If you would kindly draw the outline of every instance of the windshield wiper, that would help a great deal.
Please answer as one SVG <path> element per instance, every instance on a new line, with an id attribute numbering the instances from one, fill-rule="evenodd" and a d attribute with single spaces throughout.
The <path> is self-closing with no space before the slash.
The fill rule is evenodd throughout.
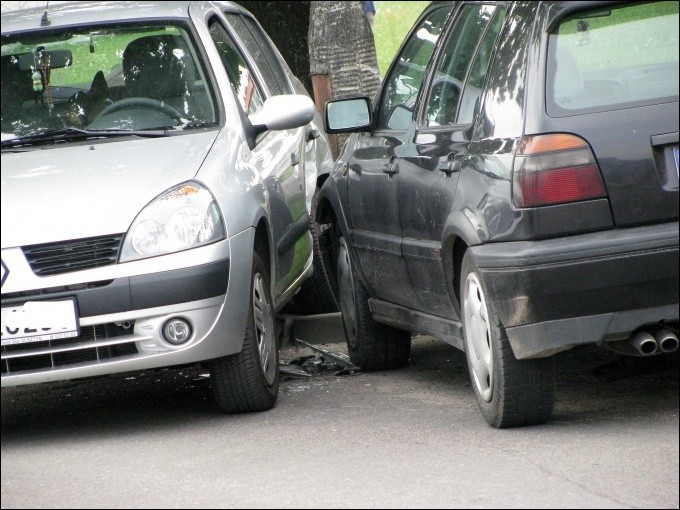
<path id="1" fill-rule="evenodd" d="M 103 130 L 91 130 L 71 127 L 71 128 L 52 129 L 29 135 L 8 139 L 1 142 L 1 147 L 15 147 L 26 144 L 71 140 L 81 140 L 95 138 L 126 137 L 126 136 L 149 137 L 163 137 L 168 136 L 172 132 L 164 129 L 156 130 L 123 130 L 119 129 Z"/>

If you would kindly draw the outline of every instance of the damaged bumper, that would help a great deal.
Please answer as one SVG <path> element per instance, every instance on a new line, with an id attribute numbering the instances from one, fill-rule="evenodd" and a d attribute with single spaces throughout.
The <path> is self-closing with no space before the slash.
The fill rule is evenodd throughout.
<path id="1" fill-rule="evenodd" d="M 490 297 L 505 327 L 515 355 L 519 359 L 547 356 L 577 345 L 624 338 L 640 325 L 666 320 L 678 320 L 679 293 L 678 222 L 666 224 L 608 231 L 556 239 L 489 244 L 473 247 L 472 252 L 485 283 Z"/>

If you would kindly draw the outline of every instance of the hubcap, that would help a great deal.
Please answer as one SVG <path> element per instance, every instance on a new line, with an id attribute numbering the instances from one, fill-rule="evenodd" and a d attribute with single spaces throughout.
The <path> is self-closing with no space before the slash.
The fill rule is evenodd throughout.
<path id="1" fill-rule="evenodd" d="M 340 237 L 338 245 L 337 266 L 338 278 L 339 298 L 345 331 L 348 343 L 352 348 L 356 348 L 357 343 L 356 332 L 356 310 L 354 296 L 354 288 L 351 264 L 349 256 L 349 252 L 344 237 Z"/>
<path id="2" fill-rule="evenodd" d="M 463 299 L 463 308 L 466 348 L 475 384 L 482 398 L 487 402 L 491 401 L 493 390 L 493 360 L 488 313 L 483 290 L 476 273 L 470 273 L 467 277 Z"/>
<path id="3" fill-rule="evenodd" d="M 260 273 L 256 273 L 254 277 L 253 286 L 253 308 L 256 339 L 260 362 L 267 384 L 271 385 L 274 381 L 276 373 L 274 324 L 273 313 L 271 306 L 267 300 L 267 295 L 265 291 L 265 281 Z"/>

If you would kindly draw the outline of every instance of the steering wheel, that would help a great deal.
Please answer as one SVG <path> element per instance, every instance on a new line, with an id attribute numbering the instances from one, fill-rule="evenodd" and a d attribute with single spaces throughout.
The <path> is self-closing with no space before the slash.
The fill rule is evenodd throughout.
<path id="1" fill-rule="evenodd" d="M 159 111 L 178 122 L 182 120 L 182 114 L 173 107 L 165 103 L 163 103 L 155 99 L 142 97 L 131 97 L 122 99 L 107 106 L 100 112 L 99 117 L 122 110 L 136 108 L 147 109 Z"/>

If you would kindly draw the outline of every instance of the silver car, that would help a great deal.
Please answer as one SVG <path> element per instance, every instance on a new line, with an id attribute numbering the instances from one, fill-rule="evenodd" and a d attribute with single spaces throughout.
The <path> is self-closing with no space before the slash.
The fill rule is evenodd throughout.
<path id="1" fill-rule="evenodd" d="M 2 14 L 2 228 L 2 386 L 13 386 L 201 362 L 209 367 L 217 404 L 228 413 L 271 409 L 277 400 L 279 376 L 275 316 L 313 272 L 313 237 L 309 219 L 317 184 L 333 165 L 315 106 L 254 18 L 237 5 L 225 2 L 76 3 Z"/>

